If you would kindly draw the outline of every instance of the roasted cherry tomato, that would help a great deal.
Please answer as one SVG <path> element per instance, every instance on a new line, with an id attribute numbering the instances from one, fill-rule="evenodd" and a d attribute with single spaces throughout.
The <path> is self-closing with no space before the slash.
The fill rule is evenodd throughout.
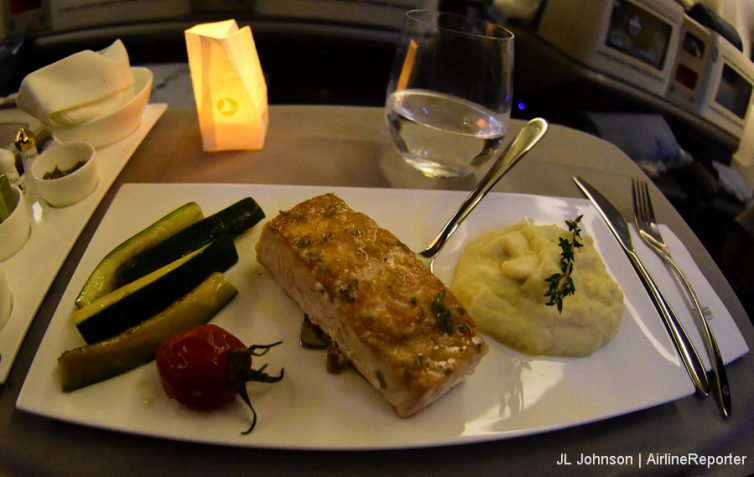
<path id="1" fill-rule="evenodd" d="M 162 343 L 156 353 L 156 362 L 163 388 L 169 397 L 194 410 L 204 411 L 216 409 L 230 403 L 238 393 L 252 411 L 253 419 L 250 427 L 245 433 L 251 432 L 256 422 L 256 413 L 248 397 L 245 383 L 252 381 L 273 383 L 281 380 L 284 374 L 282 368 L 279 376 L 269 376 L 264 371 L 266 364 L 258 369 L 252 369 L 252 357 L 262 355 L 281 342 L 265 345 L 254 345 L 247 347 L 237 338 L 222 328 L 211 324 L 195 327 L 178 333 Z"/>

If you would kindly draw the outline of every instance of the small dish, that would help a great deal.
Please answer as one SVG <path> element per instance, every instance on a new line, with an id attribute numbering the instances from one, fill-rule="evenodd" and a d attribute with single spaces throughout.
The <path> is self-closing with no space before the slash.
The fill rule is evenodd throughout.
<path id="1" fill-rule="evenodd" d="M 4 221 L 0 223 L 0 261 L 4 261 L 12 256 L 21 249 L 29 238 L 31 229 L 30 212 L 26 204 L 23 193 L 17 186 L 10 186 L 16 198 L 16 204 L 14 209 L 8 217 Z"/>
<path id="2" fill-rule="evenodd" d="M 119 141 L 137 129 L 150 96 L 153 84 L 153 72 L 147 68 L 139 67 L 131 67 L 134 78 L 133 95 L 123 103 L 120 108 L 108 114 L 79 125 L 66 128 L 58 128 L 53 131 L 53 137 L 56 142 L 64 143 L 71 142 L 85 142 L 90 144 L 95 148 L 101 148 Z"/>
<path id="3" fill-rule="evenodd" d="M 94 159 L 95 153 L 94 147 L 88 143 L 78 142 L 70 142 L 51 146 L 35 159 L 31 168 L 31 174 L 39 194 L 48 204 L 54 207 L 64 207 L 80 201 L 94 191 L 99 181 L 96 164 Z M 45 178 L 46 174 L 52 172 L 57 169 L 65 175 L 53 178 Z M 81 166 L 70 172 L 66 173 L 77 166 L 79 162 L 84 162 Z"/>
<path id="4" fill-rule="evenodd" d="M 4 266 L 0 261 L 0 328 L 1 330 L 8 320 L 10 316 L 12 308 L 12 296 L 4 270 Z"/>

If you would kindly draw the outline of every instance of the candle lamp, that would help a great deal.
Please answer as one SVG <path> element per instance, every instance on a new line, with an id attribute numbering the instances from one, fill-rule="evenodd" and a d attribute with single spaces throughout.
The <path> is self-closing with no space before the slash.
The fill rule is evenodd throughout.
<path id="1" fill-rule="evenodd" d="M 235 19 L 196 25 L 184 32 L 194 95 L 204 151 L 241 150 L 258 150 L 263 148 L 268 124 L 268 105 L 266 84 L 250 27 L 239 28 Z"/>

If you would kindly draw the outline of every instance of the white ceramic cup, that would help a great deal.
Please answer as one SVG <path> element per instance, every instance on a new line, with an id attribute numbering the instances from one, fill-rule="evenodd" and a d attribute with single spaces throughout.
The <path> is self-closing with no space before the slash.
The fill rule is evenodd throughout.
<path id="1" fill-rule="evenodd" d="M 95 150 L 91 144 L 80 142 L 70 142 L 51 146 L 35 159 L 31 168 L 32 175 L 38 194 L 50 205 L 54 207 L 65 207 L 80 201 L 92 193 L 96 188 L 99 181 L 95 158 Z M 84 165 L 78 169 L 60 178 L 44 179 L 45 174 L 52 171 L 57 167 L 62 170 L 70 169 L 80 161 L 84 161 Z"/>
<path id="2" fill-rule="evenodd" d="M 30 211 L 27 207 L 23 194 L 17 186 L 12 186 L 11 189 L 16 199 L 16 206 L 9 216 L 0 224 L 0 261 L 4 261 L 12 256 L 21 249 L 28 239 L 31 231 L 31 226 Z"/>
<path id="3" fill-rule="evenodd" d="M 6 324 L 10 316 L 12 308 L 12 297 L 4 270 L 4 266 L 2 262 L 0 262 L 0 330 Z"/>

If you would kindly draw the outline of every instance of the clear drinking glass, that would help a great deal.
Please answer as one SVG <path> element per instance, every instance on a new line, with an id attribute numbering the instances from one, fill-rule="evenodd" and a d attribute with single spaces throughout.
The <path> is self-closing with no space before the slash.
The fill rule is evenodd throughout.
<path id="1" fill-rule="evenodd" d="M 409 11 L 406 15 L 398 44 L 387 91 L 386 108 L 387 121 L 394 142 L 403 159 L 428 177 L 451 177 L 468 175 L 483 164 L 499 150 L 509 126 L 511 106 L 514 35 L 499 25 L 450 13 L 433 11 Z"/>

